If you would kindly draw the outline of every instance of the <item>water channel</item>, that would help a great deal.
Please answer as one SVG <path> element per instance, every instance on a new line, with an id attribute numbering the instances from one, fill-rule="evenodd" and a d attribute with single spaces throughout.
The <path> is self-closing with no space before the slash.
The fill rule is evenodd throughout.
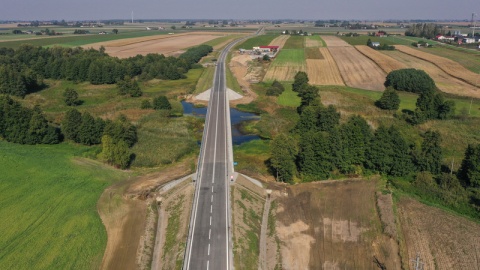
<path id="1" fill-rule="evenodd" d="M 230 114 L 232 130 L 232 141 L 233 145 L 237 145 L 254 140 L 260 139 L 259 135 L 247 134 L 243 134 L 239 128 L 242 122 L 252 120 L 260 119 L 260 116 L 253 113 L 243 112 L 233 108 L 230 108 Z M 202 107 L 198 108 L 194 106 L 194 104 L 183 101 L 181 101 L 185 115 L 193 115 L 193 116 L 205 118 L 207 111 L 207 107 Z"/>

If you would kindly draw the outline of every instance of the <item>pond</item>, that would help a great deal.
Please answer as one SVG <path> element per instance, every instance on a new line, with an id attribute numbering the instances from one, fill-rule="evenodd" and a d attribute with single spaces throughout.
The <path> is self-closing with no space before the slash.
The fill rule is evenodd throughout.
<path id="1" fill-rule="evenodd" d="M 239 128 L 242 122 L 251 120 L 260 119 L 260 116 L 253 113 L 243 112 L 233 108 L 230 108 L 230 115 L 232 131 L 232 144 L 237 145 L 254 140 L 260 139 L 259 135 L 247 134 L 243 134 Z M 181 101 L 185 115 L 193 115 L 197 117 L 205 118 L 207 111 L 207 107 L 203 107 L 197 108 L 191 103 Z"/>

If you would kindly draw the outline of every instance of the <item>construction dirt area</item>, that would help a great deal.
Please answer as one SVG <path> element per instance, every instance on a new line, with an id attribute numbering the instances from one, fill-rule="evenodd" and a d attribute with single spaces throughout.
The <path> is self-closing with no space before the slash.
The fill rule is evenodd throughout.
<path id="1" fill-rule="evenodd" d="M 322 36 L 327 45 L 328 49 L 333 57 L 338 67 L 346 85 L 357 88 L 372 90 L 383 91 L 386 74 L 378 65 L 355 49 L 355 48 L 339 38 L 334 36 Z"/>
<path id="2" fill-rule="evenodd" d="M 252 102 L 258 95 L 252 91 L 250 85 L 253 83 L 258 83 L 263 76 L 264 68 L 262 64 L 257 61 L 252 60 L 251 56 L 247 54 L 239 54 L 238 52 L 234 52 L 230 61 L 229 66 L 230 71 L 231 71 L 239 84 L 242 91 L 243 98 L 237 100 L 231 101 L 231 105 L 242 104 L 246 104 Z"/>
<path id="3" fill-rule="evenodd" d="M 276 234 L 278 238 L 278 244 L 270 242 L 269 249 L 275 249 L 279 245 L 281 257 L 281 269 L 378 269 L 377 262 L 384 265 L 388 269 L 401 269 L 398 247 L 394 237 L 388 236 L 382 232 L 382 224 L 376 207 L 376 180 L 345 180 L 343 181 L 326 181 L 289 186 L 280 189 L 271 186 L 274 191 L 274 204 L 276 204 Z M 276 262 L 269 265 L 267 269 L 275 269 Z"/>
<path id="4" fill-rule="evenodd" d="M 173 167 L 158 172 L 115 184 L 107 188 L 103 193 L 98 203 L 98 211 L 107 231 L 108 238 L 107 245 L 102 262 L 101 269 L 147 269 L 152 259 L 157 222 L 156 199 L 159 188 L 169 182 L 191 173 L 190 163 L 194 160 L 187 160 Z M 189 207 L 191 207 L 191 200 L 189 196 L 193 196 L 193 191 L 187 188 L 183 188 L 181 192 L 177 192 L 175 196 L 184 196 L 183 203 Z M 182 217 L 181 224 L 187 224 L 189 221 Z M 167 196 L 166 204 L 172 201 Z M 164 220 L 168 220 L 168 210 Z M 176 246 L 172 245 L 173 249 L 178 250 Z M 177 241 L 177 245 L 180 245 L 181 241 Z M 174 257 L 175 253 L 168 255 Z"/>
<path id="5" fill-rule="evenodd" d="M 139 54 L 142 55 L 146 55 L 150 53 L 155 53 L 167 55 L 175 55 L 180 54 L 183 50 L 226 35 L 223 33 L 197 32 L 190 33 L 185 33 L 169 35 L 161 35 L 126 39 L 88 44 L 81 47 L 98 49 L 103 45 L 110 56 L 121 58 L 126 58 L 135 56 Z"/>

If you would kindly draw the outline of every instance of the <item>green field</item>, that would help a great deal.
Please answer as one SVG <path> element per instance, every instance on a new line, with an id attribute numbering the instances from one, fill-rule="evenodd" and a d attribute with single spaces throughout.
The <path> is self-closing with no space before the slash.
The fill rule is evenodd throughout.
<path id="1" fill-rule="evenodd" d="M 300 65 L 304 65 L 305 63 L 305 52 L 303 48 L 301 49 L 285 49 L 281 50 L 275 58 L 271 65 L 272 67 L 279 66 Z"/>
<path id="2" fill-rule="evenodd" d="M 18 145 L 0 141 L 0 169 L 1 173 L 0 190 L 0 230 L 3 234 L 0 238 L 0 263 L 3 269 L 87 269 L 98 268 L 101 262 L 107 239 L 105 229 L 98 215 L 96 206 L 98 199 L 105 188 L 113 182 L 126 178 L 129 174 L 106 167 L 96 162 L 77 157 L 82 156 L 84 152 L 94 150 L 87 147 L 64 144 L 52 146 L 39 145 L 35 146 Z"/>
<path id="3" fill-rule="evenodd" d="M 289 49 L 303 49 L 305 46 L 305 37 L 303 36 L 301 36 L 291 35 L 286 42 L 283 47 L 284 50 Z"/>
<path id="4" fill-rule="evenodd" d="M 237 49 L 244 48 L 242 49 L 250 50 L 254 47 L 259 46 L 265 46 L 269 45 L 271 41 L 277 37 L 279 36 L 277 35 L 258 35 L 260 36 L 255 36 L 244 41 L 236 45 L 234 48 Z"/>
<path id="5" fill-rule="evenodd" d="M 158 35 L 164 35 L 168 32 L 151 31 L 143 30 L 133 31 L 122 33 L 120 29 L 119 34 L 115 35 L 116 34 L 100 35 L 96 34 L 82 35 L 73 35 L 54 37 L 45 37 L 41 36 L 38 38 L 29 38 L 28 40 L 24 40 L 10 41 L 0 42 L 0 47 L 16 48 L 22 44 L 30 44 L 36 46 L 52 46 L 56 45 L 70 47 L 74 47 L 94 43 L 114 40 L 140 37 Z M 22 39 L 22 36 L 17 37 Z"/>
<path id="6" fill-rule="evenodd" d="M 283 84 L 285 88 L 285 90 L 279 97 L 278 95 L 277 103 L 282 106 L 292 107 L 295 108 L 299 106 L 301 101 L 301 99 L 296 92 L 292 91 L 292 87 L 291 84 Z"/>

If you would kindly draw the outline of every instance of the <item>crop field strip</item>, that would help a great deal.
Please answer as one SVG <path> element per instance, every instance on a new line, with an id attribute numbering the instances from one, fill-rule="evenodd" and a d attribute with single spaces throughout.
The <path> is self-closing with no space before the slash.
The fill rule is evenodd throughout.
<path id="1" fill-rule="evenodd" d="M 464 81 L 475 86 L 480 86 L 480 75 L 473 72 L 467 69 L 458 63 L 452 60 L 446 58 L 416 50 L 416 49 L 401 45 L 397 45 L 396 49 L 402 52 L 424 60 L 431 62 L 450 75 L 454 77 Z"/>
<path id="2" fill-rule="evenodd" d="M 371 60 L 378 64 L 380 68 L 388 74 L 390 72 L 394 70 L 402 69 L 407 68 L 407 66 L 399 61 L 367 46 L 365 45 L 358 45 L 354 47 L 360 52 Z"/>
<path id="3" fill-rule="evenodd" d="M 308 59 L 325 59 L 323 55 L 319 49 L 318 47 L 309 47 L 305 48 L 305 58 Z"/>
<path id="4" fill-rule="evenodd" d="M 461 48 L 457 48 L 449 45 L 447 46 L 438 46 L 431 48 L 418 48 L 418 50 L 423 51 L 427 51 L 428 53 L 447 58 L 456 62 L 457 62 L 469 70 L 475 73 L 480 73 L 480 52 L 476 51 L 469 50 Z"/>
<path id="5" fill-rule="evenodd" d="M 461 96 L 465 96 L 469 97 L 480 98 L 480 92 L 477 87 L 476 87 L 463 81 L 453 77 L 441 69 L 436 65 L 428 61 L 423 60 L 414 56 L 404 53 L 400 51 L 383 51 L 382 53 L 387 55 L 405 64 L 408 68 L 412 68 L 424 70 L 435 82 L 437 87 L 443 92 Z"/>
<path id="6" fill-rule="evenodd" d="M 305 42 L 305 44 L 306 48 L 315 47 L 325 47 L 325 43 L 324 42 L 319 35 L 314 35 L 316 36 L 307 36 Z"/>
<path id="7" fill-rule="evenodd" d="M 281 35 L 272 40 L 269 44 L 269 46 L 279 46 L 281 50 L 282 49 L 286 41 L 288 40 L 289 36 L 287 35 Z"/>
<path id="8" fill-rule="evenodd" d="M 334 36 L 322 36 L 326 43 L 330 52 L 338 67 L 346 85 L 357 88 L 380 91 L 384 90 L 384 86 L 383 84 L 385 80 L 386 74 L 378 65 L 362 54 L 353 47 L 343 40 Z"/>
<path id="9" fill-rule="evenodd" d="M 307 74 L 309 78 L 311 84 L 318 85 L 345 85 L 337 65 L 327 48 L 305 48 L 308 49 L 316 49 L 322 56 L 322 58 L 312 59 L 306 59 L 307 70 Z"/>
<path id="10" fill-rule="evenodd" d="M 278 54 L 275 59 L 271 64 L 266 73 L 264 77 L 264 81 L 271 81 L 275 80 L 282 81 L 293 81 L 295 74 L 300 71 L 306 71 L 307 67 L 306 66 L 304 44 L 304 36 L 289 36 L 285 43 L 283 49 Z"/>

